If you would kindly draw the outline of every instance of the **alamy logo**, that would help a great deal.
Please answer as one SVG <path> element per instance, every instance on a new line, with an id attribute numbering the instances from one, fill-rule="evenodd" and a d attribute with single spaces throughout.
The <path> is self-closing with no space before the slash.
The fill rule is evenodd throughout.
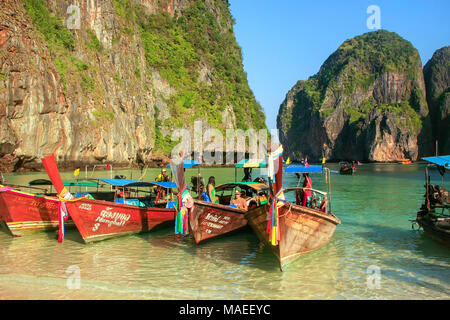
<path id="1" fill-rule="evenodd" d="M 367 19 L 366 24 L 368 29 L 381 29 L 381 11 L 379 6 L 375 5 L 371 5 L 367 8 L 366 12 L 367 14 L 371 14 Z"/>
<path id="2" fill-rule="evenodd" d="M 367 282 L 367 287 L 370 289 L 380 289 L 381 287 L 381 271 L 380 267 L 373 265 L 372 265 L 367 268 L 367 275 L 368 273 Z"/>
<path id="3" fill-rule="evenodd" d="M 69 276 L 66 281 L 66 285 L 68 289 L 75 290 L 80 289 L 81 285 L 81 274 L 80 269 L 79 267 L 75 265 L 71 265 L 66 269 L 65 273 L 70 275 Z"/>
<path id="4" fill-rule="evenodd" d="M 68 16 L 66 20 L 66 27 L 69 29 L 80 29 L 81 27 L 81 14 L 80 7 L 76 5 L 71 5 L 67 8 L 66 12 Z"/>

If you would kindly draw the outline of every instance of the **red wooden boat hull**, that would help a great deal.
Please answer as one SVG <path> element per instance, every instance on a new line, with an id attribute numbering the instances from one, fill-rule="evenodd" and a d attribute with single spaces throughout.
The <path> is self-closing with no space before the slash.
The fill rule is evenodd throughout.
<path id="1" fill-rule="evenodd" d="M 84 199 L 72 202 L 65 202 L 69 215 L 73 220 L 83 239 L 87 243 L 117 237 L 125 235 L 149 231 L 155 227 L 175 220 L 175 215 L 176 211 L 174 209 L 147 207 L 141 207 L 98 200 Z"/>
<path id="2" fill-rule="evenodd" d="M 247 219 L 245 219 L 245 215 L 246 211 L 224 205 L 211 203 L 198 200 L 194 200 L 195 203 L 193 212 L 189 215 L 189 223 L 191 232 L 197 244 L 209 239 L 226 234 L 246 226 L 247 224 Z M 267 205 L 264 205 L 251 210 L 265 213 L 269 210 Z"/>
<path id="3" fill-rule="evenodd" d="M 9 190 L 0 192 L 0 220 L 10 233 L 15 236 L 22 236 L 28 232 L 37 231 L 50 231 L 58 229 L 59 201 L 55 198 L 35 195 L 15 190 Z M 68 220 L 65 224 L 66 227 L 74 227 L 73 221 Z"/>

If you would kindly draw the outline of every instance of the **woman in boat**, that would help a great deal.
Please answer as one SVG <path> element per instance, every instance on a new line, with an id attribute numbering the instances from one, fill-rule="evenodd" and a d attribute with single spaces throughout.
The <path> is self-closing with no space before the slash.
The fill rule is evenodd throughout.
<path id="1" fill-rule="evenodd" d="M 303 198 L 302 205 L 304 206 L 311 207 L 312 193 L 312 191 L 310 190 L 306 190 L 304 189 L 303 192 Z M 303 188 L 308 188 L 311 189 L 312 189 L 312 181 L 308 173 L 303 173 L 304 180 L 303 184 Z"/>
<path id="2" fill-rule="evenodd" d="M 244 198 L 241 197 L 241 193 L 237 190 L 235 192 L 235 199 L 231 201 L 230 205 L 234 205 L 235 206 L 239 209 L 248 210 L 247 204 Z"/>
<path id="3" fill-rule="evenodd" d="M 210 176 L 208 182 L 206 193 L 209 199 L 207 200 L 204 199 L 204 201 L 215 203 L 218 203 L 215 198 L 215 178 L 214 176 Z"/>

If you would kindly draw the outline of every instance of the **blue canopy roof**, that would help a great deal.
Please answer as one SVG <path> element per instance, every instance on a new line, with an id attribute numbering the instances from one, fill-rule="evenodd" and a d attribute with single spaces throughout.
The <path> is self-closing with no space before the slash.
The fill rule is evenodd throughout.
<path id="1" fill-rule="evenodd" d="M 421 159 L 423 159 L 428 162 L 442 166 L 446 168 L 446 169 L 450 169 L 450 156 L 448 155 L 446 156 L 427 157 Z"/>
<path id="2" fill-rule="evenodd" d="M 236 164 L 236 168 L 263 168 L 267 167 L 267 164 L 265 159 L 261 160 L 256 160 L 250 161 L 250 159 L 243 159 Z"/>
<path id="3" fill-rule="evenodd" d="M 183 160 L 183 167 L 186 168 L 190 168 L 194 166 L 200 165 L 201 163 L 202 162 L 191 160 Z M 170 163 L 168 167 L 172 167 L 170 165 Z"/>
<path id="4" fill-rule="evenodd" d="M 176 188 L 177 186 L 175 182 L 152 182 L 140 181 L 138 182 L 134 182 L 129 184 L 123 185 L 126 187 L 147 187 L 160 186 L 166 188 Z"/>
<path id="5" fill-rule="evenodd" d="M 101 178 L 97 180 L 110 184 L 114 186 L 124 186 L 128 184 L 134 183 L 138 183 L 142 182 L 138 180 L 122 179 L 107 179 Z"/>
<path id="6" fill-rule="evenodd" d="M 285 171 L 287 172 L 294 173 L 318 173 L 322 172 L 322 166 L 320 165 L 312 165 L 308 166 L 300 165 L 291 165 L 287 167 L 286 167 Z"/>

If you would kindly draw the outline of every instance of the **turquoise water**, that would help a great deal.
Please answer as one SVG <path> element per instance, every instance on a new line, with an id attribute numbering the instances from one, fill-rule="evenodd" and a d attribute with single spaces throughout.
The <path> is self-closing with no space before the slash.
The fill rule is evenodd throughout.
<path id="1" fill-rule="evenodd" d="M 76 230 L 67 231 L 64 243 L 57 243 L 55 233 L 37 233 L 21 238 L 14 238 L 0 232 L 0 299 L 450 299 L 450 250 L 430 239 L 422 231 L 412 230 L 409 219 L 414 219 L 423 199 L 424 165 L 362 164 L 355 176 L 332 175 L 332 210 L 342 221 L 330 242 L 318 251 L 306 255 L 289 266 L 285 272 L 280 272 L 275 257 L 260 244 L 256 236 L 249 230 L 195 246 L 189 239 L 175 236 L 171 228 L 84 245 Z M 206 168 L 201 170 L 203 177 L 215 176 L 218 184 L 234 179 L 234 168 Z M 5 174 L 8 183 L 24 184 L 33 179 L 46 177 L 45 173 Z M 313 187 L 326 191 L 323 175 L 312 175 Z M 285 174 L 284 187 L 296 185 L 295 175 Z M 122 170 L 114 172 L 138 179 L 142 172 Z M 145 171 L 144 179 L 152 181 L 158 172 L 157 168 Z M 79 270 L 79 288 L 73 280 L 74 270 Z M 108 171 L 97 171 L 94 176 L 111 177 Z M 198 169 L 186 169 L 186 176 L 196 175 Z M 435 181 L 440 182 L 440 177 L 434 169 L 431 174 Z M 73 178 L 72 172 L 64 172 L 63 179 Z M 337 165 L 329 164 L 331 169 L 337 169 Z M 370 270 L 379 270 L 377 275 Z"/>

